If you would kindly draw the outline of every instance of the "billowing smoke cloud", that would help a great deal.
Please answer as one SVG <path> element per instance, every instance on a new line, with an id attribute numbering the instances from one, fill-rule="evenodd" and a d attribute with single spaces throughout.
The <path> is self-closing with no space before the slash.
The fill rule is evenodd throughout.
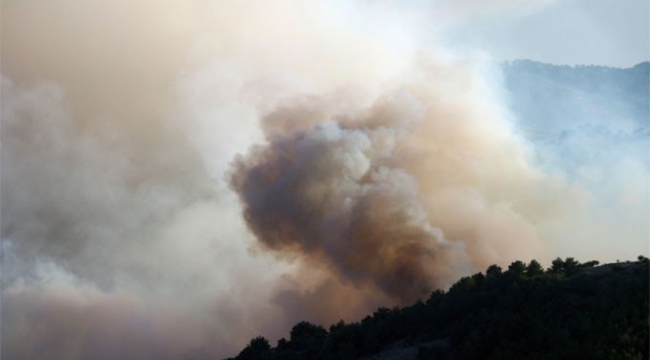
<path id="1" fill-rule="evenodd" d="M 344 125 L 331 121 L 302 130 L 279 129 L 266 148 L 257 147 L 248 158 L 237 160 L 232 182 L 245 204 L 244 217 L 259 240 L 274 250 L 295 250 L 329 262 L 347 279 L 357 284 L 372 283 L 392 296 L 405 300 L 412 301 L 429 293 L 435 285 L 435 268 L 443 269 L 449 266 L 447 260 L 451 245 L 445 241 L 441 231 L 432 225 L 423 207 L 416 181 L 396 163 L 399 155 L 394 150 L 399 144 L 401 127 L 413 121 L 420 121 L 418 114 L 403 113 L 397 108 L 394 114 L 378 114 L 366 120 Z M 290 119 L 292 115 L 300 117 L 301 112 L 279 111 L 269 118 Z"/>
<path id="2" fill-rule="evenodd" d="M 2 354 L 8 359 L 52 358 L 81 359 L 172 359 L 229 356 L 258 333 L 276 340 L 300 319 L 323 323 L 360 318 L 376 307 L 408 303 L 470 272 L 517 259 L 548 261 L 563 244 L 553 244 L 551 236 L 590 222 L 589 215 L 573 224 L 567 214 L 588 214 L 591 187 L 568 185 L 563 176 L 531 166 L 534 153 L 521 139 L 502 103 L 498 71 L 480 58 L 460 59 L 430 43 L 440 25 L 456 21 L 464 11 L 448 2 L 433 2 L 443 10 L 432 15 L 413 3 L 405 7 L 359 2 L 276 1 L 272 7 L 258 1 L 98 1 L 65 0 L 49 3 L 33 0 L 2 1 Z M 511 11 L 513 1 L 499 1 L 501 11 Z"/>
<path id="3" fill-rule="evenodd" d="M 537 231 L 529 218 L 548 216 L 550 205 L 531 197 L 534 187 L 556 196 L 573 196 L 569 191 L 526 165 L 521 144 L 509 132 L 507 124 L 499 121 L 499 111 L 471 87 L 480 85 L 464 71 L 449 76 L 443 87 L 436 83 L 436 72 L 455 68 L 453 64 L 428 63 L 425 73 L 407 83 L 368 106 L 350 113 L 315 101 L 298 101 L 293 107 L 281 106 L 263 119 L 268 144 L 254 147 L 247 156 L 235 160 L 231 182 L 244 204 L 244 217 L 259 241 L 271 250 L 287 252 L 288 256 L 306 254 L 313 261 L 322 262 L 345 280 L 357 285 L 370 284 L 401 303 L 413 301 L 450 282 L 458 274 L 497 262 L 509 254 L 527 257 L 544 255 Z M 458 84 L 458 89 L 444 89 L 450 83 Z"/>
<path id="4" fill-rule="evenodd" d="M 98 128 L 81 130 L 64 106 L 61 91 L 54 87 L 21 90 L 5 78 L 3 85 L 2 233 L 3 237 L 3 352 L 9 358 L 41 358 L 46 354 L 51 358 L 178 358 L 189 348 L 211 344 L 228 349 L 237 332 L 230 333 L 205 316 L 202 321 L 191 307 L 198 307 L 218 319 L 220 312 L 235 314 L 233 321 L 252 323 L 235 315 L 246 313 L 226 301 L 231 296 L 229 287 L 248 278 L 256 285 L 264 276 L 253 275 L 262 262 L 250 263 L 244 249 L 228 243 L 233 238 L 244 241 L 248 238 L 235 213 L 224 211 L 231 204 L 208 177 L 198 156 L 177 132 L 173 138 L 157 138 L 147 145 L 126 137 L 120 128 Z M 247 290 L 247 297 L 264 291 L 259 287 Z M 221 221 L 229 223 L 227 228 L 218 225 Z M 260 322 L 265 315 L 257 313 Z"/>

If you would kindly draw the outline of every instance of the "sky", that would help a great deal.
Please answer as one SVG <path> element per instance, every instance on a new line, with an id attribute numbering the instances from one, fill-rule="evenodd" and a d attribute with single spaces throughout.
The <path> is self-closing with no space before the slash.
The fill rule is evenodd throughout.
<path id="1" fill-rule="evenodd" d="M 136 2 L 125 0 L 3 0 L 1 29 L 2 117 L 1 203 L 2 209 L 2 353 L 6 359 L 170 359 L 232 356 L 257 334 L 276 342 L 299 320 L 327 325 L 341 319 L 358 320 L 377 307 L 408 304 L 494 263 L 506 266 L 512 261 L 537 259 L 547 267 L 556 256 L 575 256 L 578 260 L 632 258 L 647 250 L 648 168 L 637 150 L 646 140 L 619 149 L 624 156 L 589 163 L 576 182 L 562 170 L 563 154 L 549 153 L 544 168 L 531 159 L 537 149 L 521 135 L 511 111 L 500 71 L 492 60 L 525 58 L 556 63 L 628 66 L 648 59 L 648 6 L 645 1 L 517 0 L 348 1 L 248 0 L 144 0 Z M 591 144 L 576 135 L 580 156 L 595 158 Z"/>
<path id="2" fill-rule="evenodd" d="M 499 60 L 530 59 L 549 63 L 570 65 L 589 64 L 622 67 L 629 67 L 646 60 L 650 57 L 650 2 L 642 0 L 569 0 L 555 2 L 539 10 L 510 16 L 486 17 L 464 21 L 447 31 L 448 43 L 452 47 L 457 44 L 462 48 L 481 48 Z"/>

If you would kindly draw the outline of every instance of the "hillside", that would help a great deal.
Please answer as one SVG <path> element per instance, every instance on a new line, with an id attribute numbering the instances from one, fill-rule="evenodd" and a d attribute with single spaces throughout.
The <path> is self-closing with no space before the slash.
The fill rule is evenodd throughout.
<path id="1" fill-rule="evenodd" d="M 534 163 L 550 173 L 563 173 L 577 183 L 590 186 L 599 193 L 603 189 L 625 189 L 627 184 L 615 183 L 603 174 L 630 172 L 621 163 L 621 159 L 626 159 L 626 166 L 640 173 L 647 173 L 650 169 L 650 160 L 647 155 L 647 150 L 650 145 L 650 62 L 644 62 L 625 69 L 600 66 L 568 66 L 554 65 L 525 60 L 517 60 L 502 65 L 505 88 L 516 128 L 534 148 L 535 158 Z"/>
<path id="2" fill-rule="evenodd" d="M 510 108 L 522 126 L 535 131 L 558 134 L 563 131 L 574 130 L 583 127 L 602 127 L 612 130 L 627 132 L 647 132 L 650 115 L 650 62 L 640 63 L 630 68 L 618 68 L 599 66 L 577 66 L 553 65 L 527 60 L 518 60 L 503 64 L 504 85 L 510 96 Z"/>
<path id="3" fill-rule="evenodd" d="M 640 256 L 639 261 L 599 265 L 594 261 L 582 264 L 572 258 L 556 259 L 550 268 L 545 270 L 534 260 L 527 264 L 520 261 L 513 262 L 505 271 L 493 264 L 485 272 L 462 278 L 447 291 L 435 291 L 426 301 L 402 308 L 381 308 L 359 322 L 346 324 L 342 322 L 329 326 L 329 331 L 320 326 L 304 322 L 295 325 L 291 331 L 289 339 L 281 339 L 273 349 L 264 337 L 254 338 L 234 360 L 272 359 L 390 359 L 394 360 L 435 359 L 648 359 L 649 260 Z"/>

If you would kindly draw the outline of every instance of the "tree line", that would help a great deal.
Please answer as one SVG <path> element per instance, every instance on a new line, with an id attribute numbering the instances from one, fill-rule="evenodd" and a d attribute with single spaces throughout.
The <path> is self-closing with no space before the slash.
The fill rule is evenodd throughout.
<path id="1" fill-rule="evenodd" d="M 334 360 L 350 360 L 378 353 L 388 346 L 418 347 L 417 359 L 649 359 L 649 262 L 647 257 L 639 256 L 638 261 L 599 265 L 597 261 L 581 263 L 573 258 L 555 259 L 547 270 L 534 260 L 528 262 L 514 261 L 506 270 L 494 264 L 482 272 L 460 279 L 447 291 L 435 290 L 428 299 L 403 308 L 380 308 L 359 322 L 346 323 L 341 321 L 327 328 L 304 321 L 293 326 L 288 339 L 281 338 L 273 348 L 267 339 L 261 336 L 256 337 L 235 357 L 228 360 L 295 360 L 299 359 Z"/>

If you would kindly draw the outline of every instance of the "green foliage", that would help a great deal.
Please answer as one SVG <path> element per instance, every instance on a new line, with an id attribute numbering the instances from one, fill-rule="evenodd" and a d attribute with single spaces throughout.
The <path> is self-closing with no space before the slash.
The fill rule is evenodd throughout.
<path id="1" fill-rule="evenodd" d="M 566 275 L 571 275 L 575 273 L 576 273 L 580 266 L 580 263 L 573 258 L 571 257 L 567 257 L 564 263 L 564 271 Z"/>
<path id="2" fill-rule="evenodd" d="M 486 276 L 489 277 L 497 277 L 501 275 L 502 274 L 502 270 L 499 266 L 495 265 L 491 265 L 486 271 Z"/>
<path id="3" fill-rule="evenodd" d="M 240 353 L 237 357 L 237 359 L 244 360 L 265 359 L 270 358 L 269 352 L 270 348 L 270 345 L 267 339 L 261 336 L 259 336 L 252 339 L 249 343 Z"/>
<path id="4" fill-rule="evenodd" d="M 593 261 L 589 261 L 585 263 L 581 264 L 580 265 L 581 268 L 589 268 L 594 267 L 600 264 L 599 263 L 599 262 L 594 260 Z"/>
<path id="5" fill-rule="evenodd" d="M 529 277 L 533 277 L 541 275 L 544 273 L 544 270 L 540 263 L 533 259 L 530 262 L 527 266 L 526 271 L 526 275 Z"/>
<path id="6" fill-rule="evenodd" d="M 391 344 L 399 343 L 405 346 L 418 346 L 418 359 L 649 359 L 649 261 L 644 257 L 638 261 L 599 266 L 593 261 L 582 264 L 572 258 L 554 260 L 547 273 L 535 259 L 527 265 L 520 261 L 513 262 L 504 273 L 497 265 L 489 266 L 485 275 L 480 273 L 460 279 L 446 292 L 436 289 L 426 301 L 403 308 L 381 308 L 359 322 L 347 323 L 340 321 L 330 327 L 328 333 L 323 327 L 306 322 L 298 323 L 291 331 L 289 341 L 281 339 L 275 349 L 269 349 L 267 341 L 260 337 L 253 339 L 236 359 L 263 359 L 284 360 L 288 359 L 351 360 L 377 353 Z"/>
<path id="7" fill-rule="evenodd" d="M 563 273 L 564 269 L 564 260 L 559 257 L 552 261 L 551 269 L 550 267 L 550 272 L 553 273 L 558 274 Z"/>
<path id="8" fill-rule="evenodd" d="M 327 335 L 327 331 L 321 326 L 315 325 L 308 322 L 303 321 L 295 325 L 290 332 L 290 336 L 291 342 L 298 342 L 303 341 L 318 340 L 323 338 Z"/>
<path id="9" fill-rule="evenodd" d="M 515 274 L 522 275 L 523 275 L 526 269 L 526 265 L 521 261 L 515 261 L 508 267 L 508 271 Z"/>

